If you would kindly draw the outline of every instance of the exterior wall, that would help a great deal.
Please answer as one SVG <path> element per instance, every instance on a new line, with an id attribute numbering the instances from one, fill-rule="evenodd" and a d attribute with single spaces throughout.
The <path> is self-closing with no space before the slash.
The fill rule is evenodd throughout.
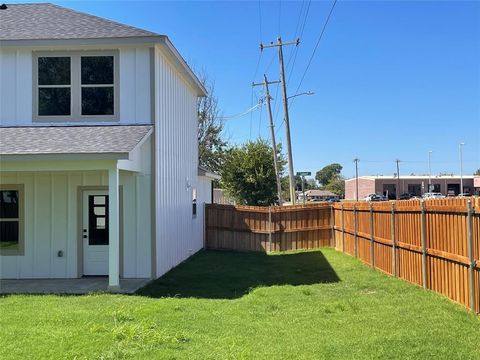
<path id="1" fill-rule="evenodd" d="M 359 178 L 358 181 L 359 193 L 358 200 L 362 199 L 366 197 L 366 196 L 370 194 L 375 193 L 375 181 L 371 179 Z M 356 190 L 356 183 L 355 179 L 349 179 L 345 181 L 345 199 L 349 200 L 353 200 L 357 197 L 355 196 Z"/>
<path id="2" fill-rule="evenodd" d="M 428 177 L 424 178 L 414 179 L 404 179 L 400 178 L 399 186 L 400 188 L 400 194 L 407 193 L 408 191 L 408 185 L 418 184 L 423 186 L 422 194 L 428 191 Z M 460 178 L 440 178 L 432 177 L 431 181 L 432 185 L 440 185 L 440 191 L 443 195 L 447 195 L 448 187 L 451 185 L 458 185 L 458 189 L 460 186 Z M 376 179 L 375 182 L 375 192 L 380 194 L 384 193 L 383 192 L 384 185 L 389 184 L 396 186 L 397 183 L 395 179 L 385 180 L 387 179 Z M 464 188 L 470 188 L 470 191 L 473 195 L 473 179 L 470 178 L 468 179 L 463 178 L 463 184 Z"/>
<path id="3" fill-rule="evenodd" d="M 33 80 L 32 76 L 33 66 L 32 54 L 35 49 L 0 49 L 0 125 L 23 126 L 32 124 L 33 111 L 32 106 Z M 152 123 L 152 85 L 150 80 L 151 64 L 151 49 L 147 47 L 120 47 L 119 52 L 119 79 L 120 91 L 119 98 L 120 104 L 119 123 L 126 124 L 141 124 Z M 55 49 L 59 51 L 66 51 L 69 49 Z M 73 50 L 77 51 L 82 49 L 74 48 Z M 92 125 L 92 120 L 87 122 Z M 60 123 L 56 120 L 55 124 Z"/>
<path id="4" fill-rule="evenodd" d="M 0 173 L 0 184 L 24 184 L 25 232 L 25 251 L 23 256 L 0 256 L 0 278 L 75 278 L 82 275 L 79 271 L 80 266 L 79 262 L 81 249 L 79 204 L 78 191 L 81 186 L 108 186 L 108 176 L 106 171 L 78 171 L 74 172 L 6 172 Z M 120 185 L 122 190 L 123 228 L 123 242 L 121 253 L 123 257 L 121 276 L 127 278 L 151 278 L 151 272 L 151 191 L 151 176 L 147 173 L 137 174 L 121 171 L 120 176 Z M 63 257 L 56 256 L 60 249 L 64 253 Z"/>
<path id="5" fill-rule="evenodd" d="M 203 186 L 199 186 L 198 167 L 198 153 L 196 105 L 197 97 L 195 93 L 162 54 L 158 46 L 155 50 L 155 149 L 156 157 L 155 161 L 156 177 L 155 183 L 156 233 L 156 276 L 160 276 L 203 247 L 203 240 L 199 237 L 204 232 L 199 230 L 203 225 L 203 217 L 200 213 L 193 219 L 192 212 L 192 188 L 196 186 L 199 196 Z"/>
<path id="6" fill-rule="evenodd" d="M 380 194 L 384 194 L 384 188 L 389 187 L 396 190 L 397 182 L 396 178 L 365 178 L 359 177 L 359 199 L 363 199 L 367 195 L 373 193 Z M 423 185 L 422 194 L 428 191 L 428 177 L 406 178 L 400 177 L 399 186 L 400 194 L 407 193 L 409 192 L 409 185 Z M 439 185 L 441 194 L 447 195 L 448 189 L 450 185 L 456 185 L 460 188 L 460 177 L 432 177 L 431 180 L 432 185 Z M 353 178 L 346 180 L 345 185 L 346 199 L 355 199 L 355 179 Z M 464 188 L 469 188 L 471 194 L 474 194 L 474 180 L 471 176 L 463 179 L 463 184 Z"/>

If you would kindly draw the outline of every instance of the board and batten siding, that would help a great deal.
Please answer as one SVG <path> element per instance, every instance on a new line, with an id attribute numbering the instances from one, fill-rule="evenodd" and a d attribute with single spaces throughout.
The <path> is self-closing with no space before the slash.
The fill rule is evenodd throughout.
<path id="1" fill-rule="evenodd" d="M 33 49 L 0 49 L 0 126 L 24 126 L 32 124 L 33 112 L 32 104 L 33 92 Z M 152 123 L 152 85 L 150 76 L 152 59 L 150 47 L 120 47 L 119 52 L 119 78 L 120 92 L 119 97 L 120 104 L 119 124 L 143 124 Z M 68 51 L 68 49 L 56 49 L 56 51 Z M 96 49 L 87 49 L 92 52 Z M 89 120 L 88 124 L 95 123 Z M 76 47 L 73 51 L 79 51 Z"/>
<path id="2" fill-rule="evenodd" d="M 156 275 L 160 276 L 202 248 L 203 244 L 203 231 L 197 231 L 203 227 L 203 216 L 192 217 L 192 191 L 194 187 L 200 190 L 198 184 L 198 160 L 197 117 L 196 108 L 197 96 L 194 91 L 163 55 L 160 49 L 155 48 L 155 157 L 156 180 L 155 186 L 156 228 L 156 236 L 157 240 L 156 249 Z"/>
<path id="3" fill-rule="evenodd" d="M 30 278 L 75 278 L 83 275 L 78 273 L 79 265 L 79 222 L 78 187 L 108 186 L 108 176 L 106 171 L 77 171 L 73 172 L 0 172 L 0 184 L 24 184 L 24 201 L 25 251 L 23 256 L 0 256 L 0 278 L 7 279 Z M 141 175 L 121 171 L 120 176 L 120 185 L 123 190 L 123 267 L 122 276 L 126 278 L 151 278 L 151 273 L 150 251 L 151 253 L 150 174 Z M 57 257 L 58 251 L 64 252 L 62 257 Z"/>

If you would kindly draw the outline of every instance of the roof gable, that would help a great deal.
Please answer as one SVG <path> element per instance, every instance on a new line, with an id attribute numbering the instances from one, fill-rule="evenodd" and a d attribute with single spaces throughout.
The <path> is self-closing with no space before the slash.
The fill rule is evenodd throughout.
<path id="1" fill-rule="evenodd" d="M 77 39 L 98 39 L 119 38 L 150 37 L 163 36 L 156 33 L 133 27 L 95 16 L 47 3 L 39 4 L 7 4 L 7 9 L 0 11 L 0 40 L 49 40 L 54 39 L 58 40 Z"/>

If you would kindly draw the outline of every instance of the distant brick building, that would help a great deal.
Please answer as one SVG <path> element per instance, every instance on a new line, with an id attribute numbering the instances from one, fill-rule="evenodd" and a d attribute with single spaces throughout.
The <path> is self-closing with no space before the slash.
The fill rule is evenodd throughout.
<path id="1" fill-rule="evenodd" d="M 362 199 L 370 194 L 382 194 L 387 196 L 391 199 L 395 199 L 397 191 L 397 178 L 393 176 L 362 176 L 358 178 L 358 190 L 359 194 L 358 198 Z M 399 194 L 409 193 L 415 195 L 420 196 L 428 192 L 429 176 L 400 176 L 399 183 Z M 456 195 L 460 193 L 460 176 L 432 176 L 431 180 L 432 186 L 432 191 L 441 193 L 445 195 Z M 480 194 L 480 177 L 468 176 L 463 176 L 463 192 L 475 195 Z M 352 178 L 345 181 L 345 199 L 356 199 L 356 179 Z"/>

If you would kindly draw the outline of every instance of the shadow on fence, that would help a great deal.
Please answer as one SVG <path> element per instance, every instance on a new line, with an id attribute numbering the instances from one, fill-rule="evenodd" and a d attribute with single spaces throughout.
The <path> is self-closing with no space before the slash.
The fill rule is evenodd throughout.
<path id="1" fill-rule="evenodd" d="M 322 253 L 318 251 L 269 255 L 262 253 L 244 253 L 209 251 L 202 251 L 160 278 L 152 282 L 138 292 L 137 294 L 155 298 L 166 297 L 221 299 L 235 299 L 247 294 L 253 289 L 259 287 L 278 285 L 290 285 L 294 286 L 338 282 L 339 278 Z"/>

